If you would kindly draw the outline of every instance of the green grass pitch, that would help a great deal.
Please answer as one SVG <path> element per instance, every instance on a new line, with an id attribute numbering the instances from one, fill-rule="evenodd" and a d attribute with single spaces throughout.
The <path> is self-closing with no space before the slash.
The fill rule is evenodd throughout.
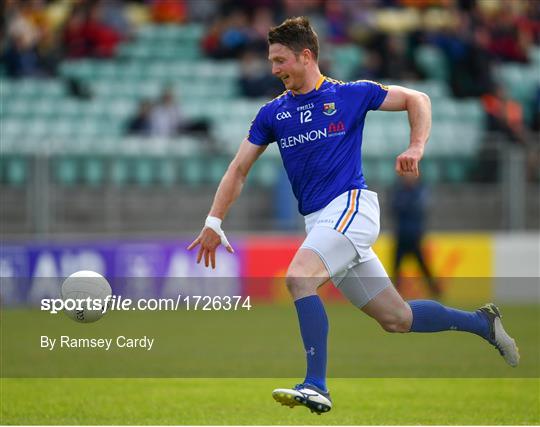
<path id="1" fill-rule="evenodd" d="M 334 409 L 330 413 L 318 416 L 301 407 L 290 409 L 274 402 L 270 394 L 273 387 L 292 384 L 292 379 L 43 379 L 9 379 L 2 382 L 2 424 L 103 424 L 126 425 L 168 424 L 213 425 L 229 424 L 240 425 L 409 425 L 427 424 L 448 425 L 535 425 L 540 423 L 539 379 L 334 379 L 329 382 L 335 403 Z"/>
<path id="2" fill-rule="evenodd" d="M 2 344 L 0 398 L 0 424 L 94 424 L 147 425 L 151 424 L 232 425 L 396 425 L 440 424 L 499 425 L 505 424 L 520 425 L 540 424 L 540 306 L 502 306 L 505 325 L 518 341 L 522 355 L 522 363 L 518 369 L 507 367 L 494 348 L 471 334 L 449 332 L 441 334 L 388 334 L 350 306 L 329 305 L 327 309 L 330 322 L 328 382 L 335 406 L 330 413 L 318 416 L 301 407 L 290 409 L 274 402 L 270 394 L 274 388 L 293 386 L 304 372 L 304 358 L 297 329 L 294 308 L 287 306 L 259 306 L 250 313 L 156 313 L 141 315 L 137 313 L 114 313 L 93 325 L 79 325 L 64 317 L 26 310 L 2 310 L 0 322 Z M 39 350 L 38 339 L 42 333 L 90 336 L 113 336 L 120 333 L 155 334 L 157 343 L 154 351 L 100 353 L 78 350 L 54 352 Z"/>

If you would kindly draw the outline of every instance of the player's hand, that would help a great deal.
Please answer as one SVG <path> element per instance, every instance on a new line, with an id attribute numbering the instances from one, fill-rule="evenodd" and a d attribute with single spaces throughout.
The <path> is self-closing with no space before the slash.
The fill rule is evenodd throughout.
<path id="1" fill-rule="evenodd" d="M 423 149 L 416 147 L 409 147 L 406 151 L 399 155 L 396 160 L 395 167 L 396 173 L 401 176 L 408 174 L 412 174 L 417 177 L 419 176 L 419 163 L 423 155 Z"/>
<path id="2" fill-rule="evenodd" d="M 190 250 L 200 245 L 199 251 L 197 257 L 197 263 L 200 263 L 203 257 L 205 261 L 205 267 L 209 267 L 210 264 L 213 270 L 215 269 L 216 263 L 216 249 L 222 242 L 221 236 L 212 229 L 208 227 L 204 227 L 198 237 L 189 245 L 187 249 Z M 226 249 L 229 253 L 235 253 L 231 245 L 225 245 Z"/>

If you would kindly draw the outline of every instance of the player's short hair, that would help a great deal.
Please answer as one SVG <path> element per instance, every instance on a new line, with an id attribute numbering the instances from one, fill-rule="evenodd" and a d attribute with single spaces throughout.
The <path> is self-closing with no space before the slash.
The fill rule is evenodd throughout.
<path id="1" fill-rule="evenodd" d="M 307 17 L 294 17 L 286 20 L 281 24 L 271 28 L 268 34 L 268 43 L 270 44 L 279 43 L 289 48 L 297 55 L 307 48 L 312 52 L 316 60 L 318 59 L 319 47 L 318 37 L 313 29 Z"/>

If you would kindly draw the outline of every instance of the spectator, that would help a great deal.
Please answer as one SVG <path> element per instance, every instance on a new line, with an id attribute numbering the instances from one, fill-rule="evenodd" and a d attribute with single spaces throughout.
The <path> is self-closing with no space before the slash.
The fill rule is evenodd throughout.
<path id="1" fill-rule="evenodd" d="M 441 292 L 439 287 L 426 261 L 422 251 L 422 242 L 425 232 L 425 221 L 428 198 L 427 190 L 421 182 L 415 177 L 408 175 L 404 175 L 400 180 L 394 192 L 392 203 L 393 214 L 396 225 L 396 247 L 394 267 L 394 273 L 396 288 L 401 291 L 402 280 L 401 275 L 401 266 L 404 255 L 410 254 L 414 256 L 418 262 L 422 272 L 426 279 L 433 297 L 438 298 Z"/>
<path id="2" fill-rule="evenodd" d="M 202 45 L 207 55 L 215 59 L 230 59 L 239 58 L 249 47 L 255 36 L 249 24 L 248 17 L 246 13 L 240 9 L 234 9 L 222 20 L 217 20 L 211 27 L 207 35 L 203 38 Z"/>
<path id="3" fill-rule="evenodd" d="M 39 27 L 30 19 L 28 9 L 29 7 L 28 2 L 19 3 L 15 2 L 10 4 L 6 14 L 8 19 L 7 26 L 7 34 L 9 39 L 16 40 L 27 48 L 35 48 L 37 45 L 41 36 Z"/>
<path id="4" fill-rule="evenodd" d="M 83 4 L 74 5 L 63 32 L 63 42 L 65 49 L 66 56 L 73 58 L 90 57 L 108 58 L 114 56 L 118 43 L 122 40 L 122 36 L 112 28 L 103 23 L 102 18 L 103 10 L 103 5 L 100 2 L 92 4 L 89 8 Z"/>
<path id="5" fill-rule="evenodd" d="M 202 139 L 207 145 L 207 149 L 214 150 L 214 142 L 211 137 L 210 132 L 210 127 L 207 121 L 203 119 L 191 120 L 183 116 L 179 105 L 175 99 L 173 91 L 170 87 L 166 87 L 163 91 L 159 99 L 152 107 L 149 116 L 149 132 L 139 133 L 139 135 L 147 135 L 164 138 L 172 138 L 184 134 L 192 134 Z M 141 105 L 138 114 L 134 118 L 131 124 L 135 126 L 146 130 L 146 113 L 147 106 Z M 139 118 L 144 118 L 136 123 L 133 123 Z"/>
<path id="6" fill-rule="evenodd" d="M 494 55 L 504 61 L 528 62 L 527 54 L 530 44 L 530 35 L 524 31 L 520 31 L 516 14 L 511 9 L 512 5 L 509 2 L 503 3 L 501 9 L 488 23 L 491 31 L 491 37 L 490 50 Z"/>
<path id="7" fill-rule="evenodd" d="M 524 143 L 525 139 L 524 132 L 524 128 L 523 113 L 521 105 L 517 102 L 508 98 L 502 87 L 498 86 L 495 90 L 482 96 L 482 104 L 487 117 L 487 125 L 488 131 L 497 132 L 506 136 L 509 141 L 516 143 Z"/>
<path id="8" fill-rule="evenodd" d="M 100 5 L 102 9 L 101 16 L 102 23 L 115 31 L 124 39 L 131 39 L 133 36 L 133 28 L 125 13 L 123 1 L 115 0 L 100 0 Z"/>
<path id="9" fill-rule="evenodd" d="M 82 5 L 75 5 L 69 15 L 65 24 L 62 35 L 62 42 L 65 56 L 72 58 L 81 58 L 89 55 L 90 52 L 85 32 L 86 11 Z"/>
<path id="10" fill-rule="evenodd" d="M 150 120 L 151 134 L 154 136 L 170 138 L 176 136 L 180 127 L 183 122 L 179 107 L 174 98 L 174 94 L 171 88 L 167 87 L 162 93 L 159 100 L 155 104 L 150 116 Z"/>
<path id="11" fill-rule="evenodd" d="M 253 14 L 251 40 L 248 47 L 252 50 L 266 53 L 267 49 L 267 37 L 268 29 L 274 25 L 274 14 L 270 8 L 262 7 L 258 7 Z"/>
<path id="12" fill-rule="evenodd" d="M 144 100 L 139 103 L 138 109 L 134 117 L 130 119 L 127 125 L 126 132 L 128 135 L 137 136 L 149 136 L 151 133 L 151 124 L 152 104 L 149 100 Z"/>
<path id="13" fill-rule="evenodd" d="M 256 51 L 249 49 L 242 55 L 241 62 L 241 75 L 238 84 L 241 90 L 242 95 L 250 98 L 265 97 L 271 98 L 276 96 L 283 91 L 283 85 L 279 80 L 272 77 L 267 63 Z"/>
<path id="14" fill-rule="evenodd" d="M 90 7 L 90 8 L 85 26 L 85 34 L 89 43 L 90 51 L 91 56 L 103 58 L 109 58 L 115 55 L 117 45 L 122 39 L 120 33 L 108 26 L 103 21 L 103 3 L 99 2 Z"/>
<path id="15" fill-rule="evenodd" d="M 167 24 L 184 22 L 187 18 L 187 8 L 184 0 L 177 0 L 173 1 L 169 0 L 152 0 L 150 3 L 150 11 L 153 21 L 157 23 Z"/>
<path id="16" fill-rule="evenodd" d="M 39 76 L 41 68 L 40 68 L 38 55 L 34 46 L 28 44 L 28 39 L 18 33 L 11 40 L 3 56 L 3 59 L 6 65 L 5 69 L 8 76 L 13 78 Z"/>
<path id="17" fill-rule="evenodd" d="M 45 43 L 48 27 L 43 10 L 43 4 L 40 2 L 20 1 L 22 2 L 9 2 L 6 6 L 6 15 L 7 23 L 6 27 L 7 41 L 5 50 L 2 55 L 2 58 L 5 63 L 6 74 L 11 77 L 30 77 L 43 76 L 48 74 L 47 60 L 46 56 L 48 52 L 44 49 L 40 52 L 41 47 L 46 48 Z"/>
<path id="18" fill-rule="evenodd" d="M 345 43 L 349 41 L 348 30 L 348 18 L 344 3 L 340 1 L 330 1 L 325 3 L 325 15 L 328 27 L 328 42 L 335 44 Z"/>

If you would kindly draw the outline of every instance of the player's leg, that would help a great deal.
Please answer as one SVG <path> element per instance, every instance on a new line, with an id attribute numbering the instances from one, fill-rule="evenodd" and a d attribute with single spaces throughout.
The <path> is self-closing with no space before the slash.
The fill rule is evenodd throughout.
<path id="1" fill-rule="evenodd" d="M 354 304 L 379 323 L 388 332 L 437 332 L 451 330 L 469 332 L 481 336 L 497 348 L 508 364 L 515 367 L 519 362 L 519 355 L 517 347 L 514 341 L 506 332 L 502 326 L 500 313 L 495 305 L 489 304 L 473 312 L 465 311 L 452 308 L 443 305 L 438 302 L 429 300 L 416 300 L 405 302 L 394 288 L 384 283 L 384 278 L 388 278 L 383 266 L 376 257 L 366 262 L 353 267 L 341 284 L 340 289 Z M 357 278 L 355 287 L 355 280 L 347 279 Z"/>
<path id="2" fill-rule="evenodd" d="M 326 383 L 328 320 L 321 300 L 317 294 L 317 289 L 329 280 L 330 276 L 339 271 L 343 271 L 356 256 L 356 251 L 348 239 L 340 233 L 328 227 L 316 227 L 311 230 L 302 246 L 297 252 L 289 267 L 286 278 L 287 287 L 293 298 L 297 312 L 300 329 L 306 355 L 307 369 L 304 382 L 293 389 L 276 389 L 273 393 L 274 399 L 286 406 L 305 405 L 313 411 L 318 413 L 330 411 L 332 404 Z"/>
<path id="3" fill-rule="evenodd" d="M 314 250 L 303 246 L 299 248 L 289 266 L 286 277 L 286 285 L 294 301 L 309 296 L 316 295 L 319 287 L 329 280 L 329 273 L 319 254 Z"/>
<path id="4" fill-rule="evenodd" d="M 343 280 L 339 283 L 338 287 L 348 300 L 376 320 L 386 330 L 390 332 L 408 332 L 412 322 L 411 308 L 402 298 L 392 284 L 379 259 L 374 254 L 370 260 L 354 266 L 348 270 Z"/>
<path id="5" fill-rule="evenodd" d="M 348 239 L 340 233 L 328 227 L 315 227 L 310 232 L 290 264 L 286 278 L 287 287 L 294 301 L 297 312 L 307 360 L 307 372 L 305 381 L 326 391 L 326 345 L 328 330 L 328 320 L 321 300 L 317 293 L 317 289 L 339 271 L 343 271 L 356 256 L 356 251 Z"/>
<path id="6" fill-rule="evenodd" d="M 326 376 L 328 321 L 323 304 L 316 290 L 329 279 L 329 274 L 319 255 L 310 249 L 300 247 L 289 267 L 286 278 L 286 285 L 294 301 L 299 323 L 300 330 L 306 354 L 307 370 L 304 383 L 308 383 L 314 385 L 322 390 L 326 390 Z"/>

